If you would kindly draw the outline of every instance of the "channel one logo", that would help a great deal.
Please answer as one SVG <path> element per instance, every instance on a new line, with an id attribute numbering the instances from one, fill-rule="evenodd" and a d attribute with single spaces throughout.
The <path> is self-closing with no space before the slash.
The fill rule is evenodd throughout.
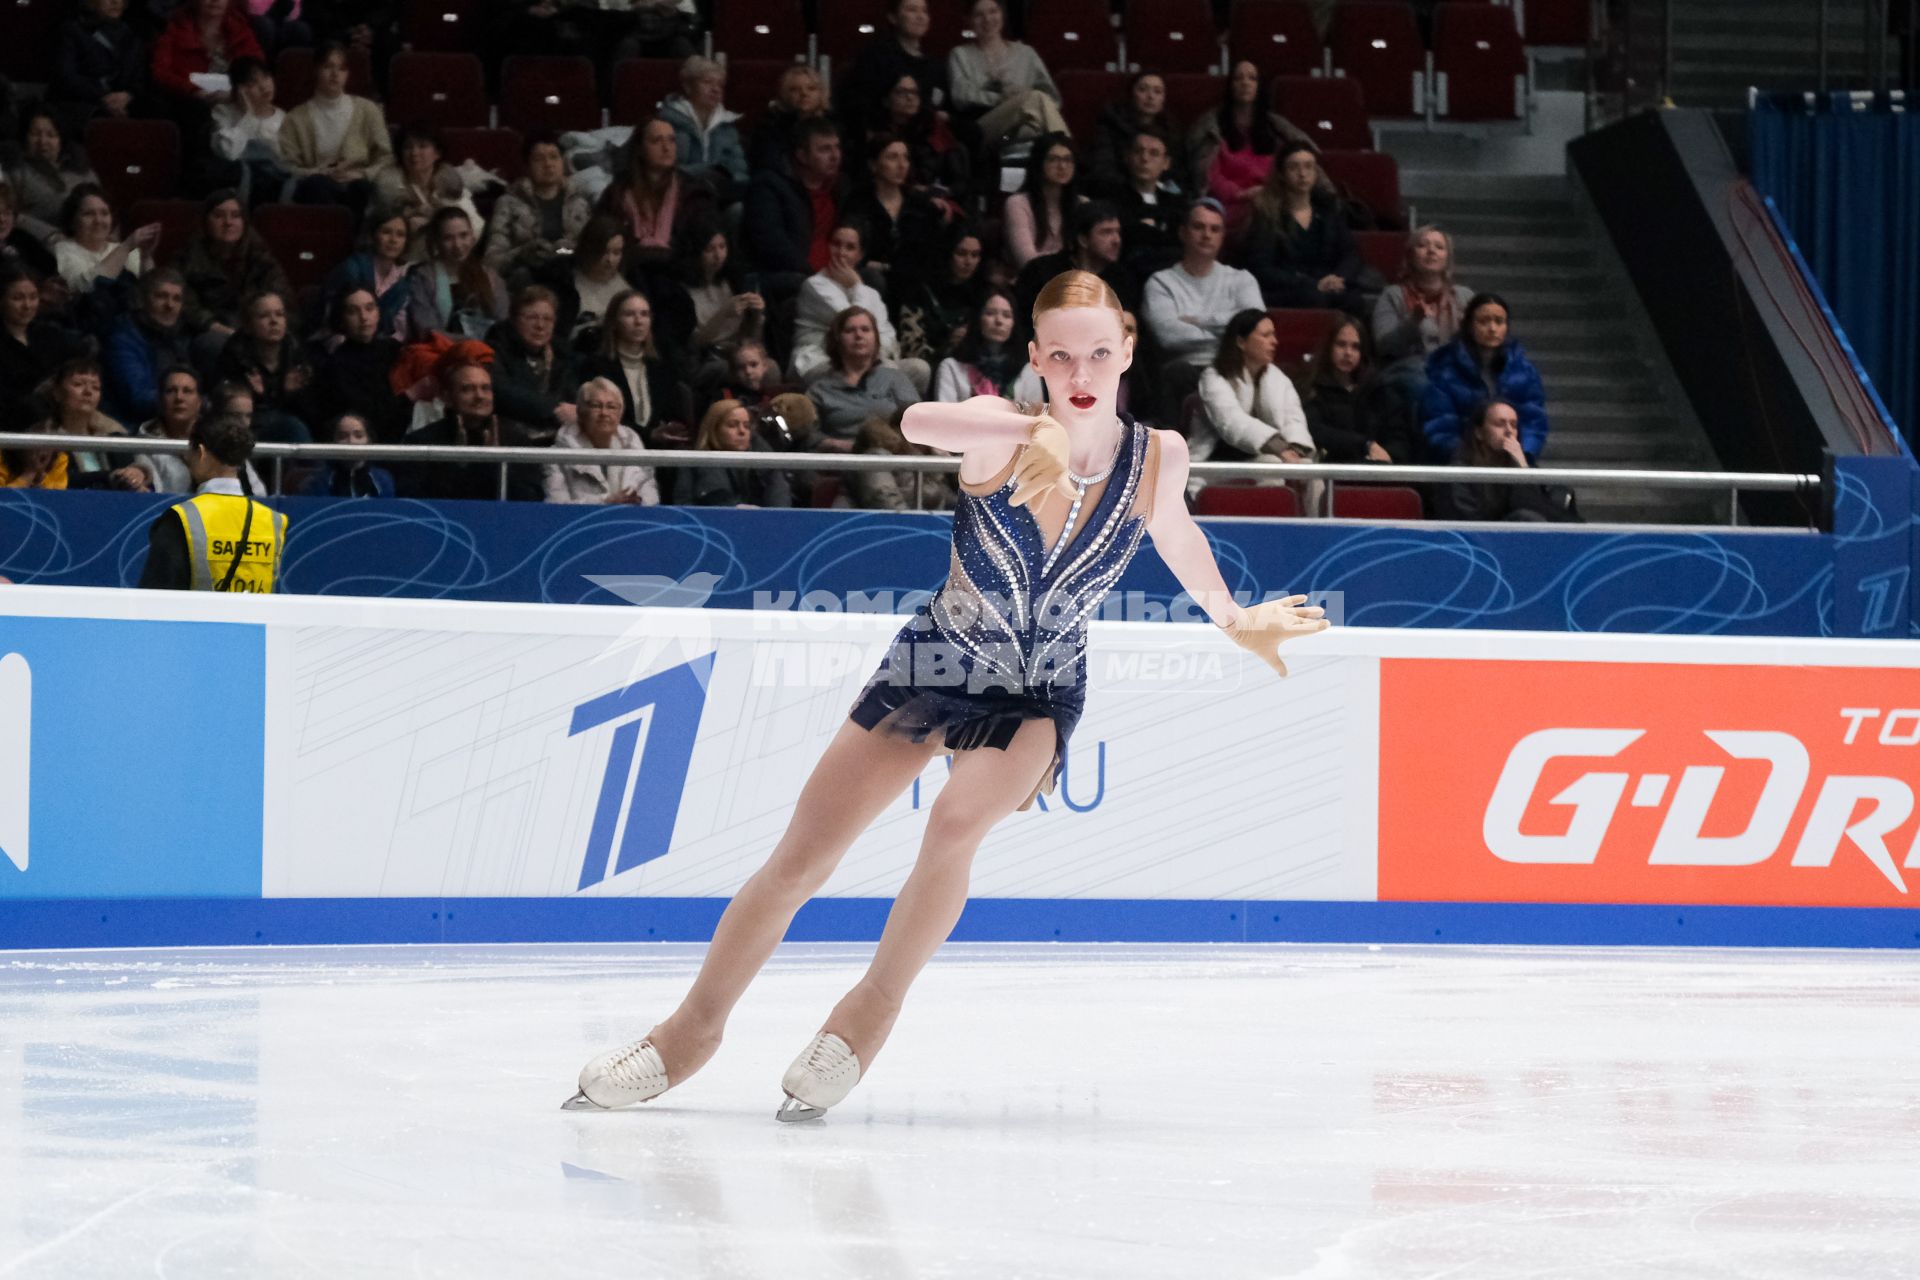
<path id="1" fill-rule="evenodd" d="M 1383 900 L 1911 907 L 1920 901 L 1920 828 L 1913 789 L 1920 780 L 1920 673 L 1910 669 L 1460 660 L 1383 659 L 1381 663 L 1380 896 Z"/>
<path id="2" fill-rule="evenodd" d="M 22 873 L 29 866 L 29 825 L 32 682 L 30 666 L 23 655 L 12 653 L 0 655 L 0 852 Z"/>

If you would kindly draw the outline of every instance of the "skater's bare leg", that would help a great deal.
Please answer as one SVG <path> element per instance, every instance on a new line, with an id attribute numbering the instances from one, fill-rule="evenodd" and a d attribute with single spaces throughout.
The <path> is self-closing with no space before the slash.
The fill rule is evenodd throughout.
<path id="1" fill-rule="evenodd" d="M 723 913 L 697 978 L 679 1007 L 648 1035 L 666 1066 L 668 1079 L 677 1084 L 704 1065 L 719 1047 L 725 1023 L 736 1003 L 782 939 L 799 908 L 823 886 L 851 844 L 918 775 L 932 757 L 943 749 L 936 736 L 921 744 L 867 730 L 848 719 L 842 725 L 806 782 L 789 824 L 766 864 L 747 881 Z"/>
<path id="2" fill-rule="evenodd" d="M 863 1074 L 890 1034 L 911 983 L 955 928 L 967 897 L 973 856 L 986 833 L 1025 800 L 1051 758 L 1057 734 L 1051 719 L 1025 721 L 1005 751 L 988 748 L 957 753 L 953 771 L 932 807 L 917 862 L 897 897 L 869 970 L 832 1011 L 821 1029 L 841 1036 L 858 1057 Z"/>

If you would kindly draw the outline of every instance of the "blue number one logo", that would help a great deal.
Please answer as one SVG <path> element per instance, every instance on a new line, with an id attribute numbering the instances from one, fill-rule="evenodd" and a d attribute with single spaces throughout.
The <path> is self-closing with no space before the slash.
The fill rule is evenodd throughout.
<path id="1" fill-rule="evenodd" d="M 669 850 L 715 658 L 711 653 L 577 706 L 568 736 L 575 736 L 624 717 L 631 717 L 615 729 L 579 883 L 582 890 L 605 879 L 617 833 L 620 843 L 614 875 L 665 855 Z M 636 769 L 635 756 L 643 724 L 648 730 L 647 742 Z"/>

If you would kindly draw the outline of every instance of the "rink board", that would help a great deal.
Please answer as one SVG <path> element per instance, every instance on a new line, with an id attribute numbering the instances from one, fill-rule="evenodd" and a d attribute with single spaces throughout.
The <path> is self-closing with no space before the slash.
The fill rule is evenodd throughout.
<path id="1" fill-rule="evenodd" d="M 780 836 L 805 780 L 901 622 L 888 613 L 644 609 L 304 598 L 238 599 L 63 588 L 7 588 L 0 625 L 0 947 L 699 938 Z M 1198 622 L 1095 622 L 1088 699 L 1059 793 L 997 825 L 979 850 L 962 936 L 982 939 L 1558 942 L 1920 946 L 1912 893 L 1920 890 L 1920 645 L 1896 642 L 1341 628 L 1290 647 L 1285 682 Z M 826 940 L 876 937 L 950 767 L 939 755 L 856 842 L 793 936 Z"/>

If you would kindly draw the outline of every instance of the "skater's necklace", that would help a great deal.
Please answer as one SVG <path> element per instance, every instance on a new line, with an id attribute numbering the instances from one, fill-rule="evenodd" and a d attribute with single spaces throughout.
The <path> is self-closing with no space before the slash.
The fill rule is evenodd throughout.
<path id="1" fill-rule="evenodd" d="M 1081 476 L 1068 469 L 1067 477 L 1075 486 L 1075 493 L 1069 512 L 1058 539 L 1043 564 L 1042 575 L 1048 573 L 1068 543 L 1083 505 L 1087 488 L 1091 485 L 1107 479 L 1117 464 L 1122 441 L 1116 441 L 1114 453 L 1103 470 L 1093 475 Z"/>

